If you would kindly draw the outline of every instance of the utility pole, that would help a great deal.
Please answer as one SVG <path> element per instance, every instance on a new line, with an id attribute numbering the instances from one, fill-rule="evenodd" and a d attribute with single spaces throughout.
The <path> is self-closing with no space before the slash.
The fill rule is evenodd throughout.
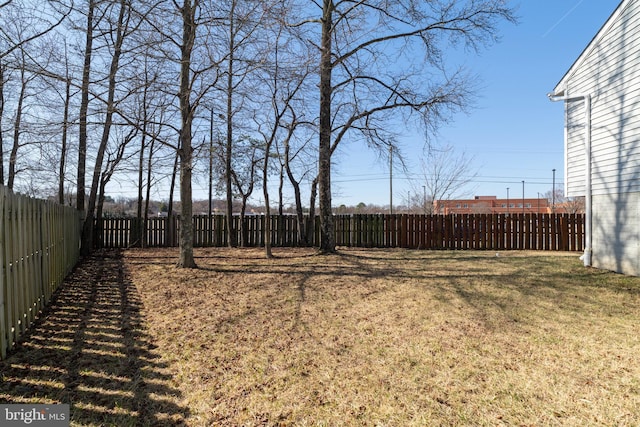
<path id="1" fill-rule="evenodd" d="M 394 146 L 390 145 L 389 150 L 389 174 L 390 178 L 389 185 L 389 193 L 390 201 L 389 206 L 390 214 L 393 214 L 393 186 L 392 182 L 393 162 L 393 147 Z"/>
<path id="2" fill-rule="evenodd" d="M 552 169 L 553 176 L 552 185 L 552 208 L 551 212 L 554 213 L 555 213 L 555 176 L 556 168 Z"/>
<path id="3" fill-rule="evenodd" d="M 525 212 L 525 182 L 526 181 L 522 180 L 522 209 L 523 215 Z"/>

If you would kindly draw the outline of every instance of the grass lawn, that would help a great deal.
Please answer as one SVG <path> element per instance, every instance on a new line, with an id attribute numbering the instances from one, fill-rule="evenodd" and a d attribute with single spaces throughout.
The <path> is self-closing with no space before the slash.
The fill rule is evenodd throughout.
<path id="1" fill-rule="evenodd" d="M 177 249 L 132 250 L 96 256 L 78 268 L 48 312 L 6 361 L 0 362 L 0 402 L 71 402 L 73 425 L 124 425 L 323 426 L 499 426 L 640 426 L 640 279 L 582 267 L 577 254 L 530 252 L 472 252 L 342 249 L 338 255 L 316 256 L 312 249 L 275 249 L 276 259 L 265 260 L 260 249 L 196 249 L 198 270 L 176 269 Z"/>

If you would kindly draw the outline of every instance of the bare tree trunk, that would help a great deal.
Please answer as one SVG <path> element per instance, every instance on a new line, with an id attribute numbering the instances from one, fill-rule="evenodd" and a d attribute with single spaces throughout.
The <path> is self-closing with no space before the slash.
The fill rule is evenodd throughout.
<path id="1" fill-rule="evenodd" d="M 90 76 L 92 52 L 94 16 L 95 0 L 89 0 L 88 3 L 86 33 L 84 59 L 83 71 L 81 89 L 81 100 L 79 118 L 78 162 L 77 169 L 77 186 L 76 205 L 78 210 L 84 211 L 85 207 L 85 179 L 86 167 L 87 145 L 87 119 L 89 99 L 89 94 Z"/>
<path id="2" fill-rule="evenodd" d="M 281 165 L 279 173 L 278 197 L 278 215 L 281 216 L 283 215 L 284 205 L 284 197 L 283 193 L 284 181 L 284 167 Z"/>
<path id="3" fill-rule="evenodd" d="M 333 0 L 323 0 L 323 7 L 321 49 L 320 72 L 320 113 L 319 136 L 319 161 L 318 176 L 320 219 L 320 245 L 319 252 L 324 253 L 335 253 L 335 240 L 331 201 L 331 138 L 332 134 L 331 127 L 332 61 L 332 38 L 333 24 L 332 20 L 333 6 Z"/>
<path id="4" fill-rule="evenodd" d="M 208 225 L 207 242 L 207 246 L 213 246 L 213 222 L 212 218 L 213 206 L 213 168 L 214 164 L 213 162 L 214 146 L 213 139 L 214 115 L 214 111 L 212 106 L 210 113 L 209 144 L 209 153 L 208 197 Z"/>
<path id="5" fill-rule="evenodd" d="M 105 187 L 110 180 L 117 169 L 118 165 L 123 158 L 128 144 L 134 139 L 137 134 L 136 130 L 134 127 L 118 146 L 116 154 L 114 158 L 109 157 L 104 171 L 99 178 L 99 187 L 96 206 L 95 224 L 92 224 L 94 238 L 91 244 L 95 247 L 101 247 L 101 245 L 97 245 L 96 242 L 103 243 L 103 238 L 102 234 L 103 230 L 103 215 L 102 215 L 105 198 Z M 135 240 L 135 235 L 132 236 Z"/>
<path id="6" fill-rule="evenodd" d="M 4 185 L 5 181 L 4 178 L 4 154 L 3 128 L 2 123 L 4 115 L 5 98 L 4 97 L 5 73 L 6 67 L 0 57 L 0 185 Z"/>
<path id="7" fill-rule="evenodd" d="M 283 192 L 284 182 L 284 168 L 281 164 L 279 173 L 278 202 L 278 217 L 277 226 L 278 228 L 276 245 L 281 245 L 283 241 L 283 236 L 284 210 Z"/>
<path id="8" fill-rule="evenodd" d="M 155 142 L 155 138 L 152 138 L 150 146 L 149 151 L 147 162 L 147 181 L 145 203 L 144 212 L 142 222 L 142 230 L 143 236 L 141 244 L 144 249 L 148 244 L 146 236 L 148 224 L 149 205 L 150 197 L 151 186 L 152 172 L 152 159 Z"/>
<path id="9" fill-rule="evenodd" d="M 265 157 L 263 169 L 263 194 L 265 205 L 265 214 L 264 221 L 265 219 L 264 230 L 264 240 L 265 254 L 266 258 L 273 258 L 271 240 L 270 215 L 271 215 L 269 198 L 268 187 L 268 165 L 269 153 L 271 144 L 267 143 L 265 150 Z"/>
<path id="10" fill-rule="evenodd" d="M 183 34 L 181 50 L 181 64 L 179 98 L 181 114 L 181 128 L 180 135 L 181 147 L 178 151 L 180 158 L 180 186 L 181 206 L 180 229 L 180 254 L 177 266 L 181 268 L 197 268 L 193 254 L 193 217 L 192 194 L 192 159 L 193 155 L 192 142 L 192 125 L 193 113 L 190 101 L 191 87 L 191 56 L 195 42 L 196 28 L 195 16 L 199 0 L 184 0 L 181 10 L 183 27 Z"/>
<path id="11" fill-rule="evenodd" d="M 174 161 L 173 169 L 170 186 L 169 193 L 169 197 L 167 211 L 166 243 L 168 247 L 174 246 L 175 242 L 175 231 L 173 215 L 173 209 L 175 188 L 176 178 L 178 170 L 179 160 L 179 153 L 180 152 L 176 151 L 176 155 Z M 182 146 L 179 142 L 178 150 Z"/>
<path id="12" fill-rule="evenodd" d="M 240 226 L 239 230 L 240 244 L 241 247 L 246 247 L 248 243 L 247 240 L 246 214 L 246 210 L 247 202 L 249 195 L 242 195 L 242 198 L 240 212 L 240 220 L 239 224 Z"/>
<path id="13" fill-rule="evenodd" d="M 241 247 L 245 247 L 247 244 L 246 213 L 246 209 L 249 198 L 253 192 L 254 187 L 255 169 L 257 163 L 255 157 L 256 155 L 254 147 L 251 157 L 250 170 L 247 190 L 243 189 L 242 182 L 234 170 L 231 171 L 235 185 L 241 197 L 241 206 L 239 222 L 239 228 L 238 232 L 240 244 Z"/>
<path id="14" fill-rule="evenodd" d="M 71 98 L 71 79 L 69 75 L 68 62 L 66 65 L 67 68 L 65 86 L 65 96 L 62 128 L 61 147 L 59 169 L 58 202 L 62 205 L 64 204 L 64 185 L 66 162 L 69 121 L 69 114 Z"/>
<path id="15" fill-rule="evenodd" d="M 96 229 L 96 236 L 95 240 L 94 247 L 101 248 L 104 241 L 103 234 L 104 227 L 103 224 L 103 209 L 105 198 L 105 188 L 108 181 L 102 176 L 100 180 L 99 191 L 98 199 L 97 199 L 95 227 Z"/>
<path id="16" fill-rule="evenodd" d="M 119 68 L 119 61 L 126 32 L 125 23 L 125 17 L 128 8 L 126 0 L 121 0 L 117 28 L 116 40 L 110 66 L 105 120 L 100 143 L 96 157 L 90 194 L 84 222 L 81 251 L 85 255 L 92 251 L 93 245 L 94 218 L 96 202 L 104 156 L 109 140 L 110 132 L 113 121 L 113 117 L 115 101 L 116 75 Z"/>
<path id="17" fill-rule="evenodd" d="M 227 128 L 225 156 L 226 203 L 227 241 L 229 247 L 235 246 L 235 231 L 233 227 L 233 208 L 232 185 L 232 175 L 233 137 L 233 89 L 235 41 L 235 30 L 234 26 L 235 18 L 235 10 L 236 0 L 232 0 L 229 21 L 229 52 L 227 82 L 227 103 L 226 120 Z"/>
<path id="18" fill-rule="evenodd" d="M 139 243 L 142 248 L 146 247 L 146 210 L 148 206 L 148 198 L 146 199 L 145 218 L 143 221 L 142 202 L 143 204 L 143 192 L 144 162 L 144 158 L 148 124 L 148 113 L 147 96 L 149 88 L 148 70 L 146 60 L 145 62 L 145 82 L 143 90 L 142 105 L 142 132 L 139 157 L 138 172 L 138 191 L 137 214 L 137 220 L 141 228 L 139 231 Z M 149 182 L 150 168 L 147 175 L 147 194 L 149 194 L 150 180 Z M 151 157 L 151 152 L 149 155 L 149 160 Z M 150 160 L 149 162 L 149 169 L 150 167 Z"/>
<path id="19" fill-rule="evenodd" d="M 96 206 L 96 236 L 95 241 L 97 242 L 94 246 L 98 248 L 101 248 L 104 241 L 104 235 L 103 237 L 104 227 L 104 220 L 102 217 L 102 209 L 104 206 L 105 193 L 104 190 L 109 180 L 102 176 L 100 179 L 100 189 L 98 195 L 98 202 Z"/>
<path id="20" fill-rule="evenodd" d="M 20 91 L 16 108 L 15 118 L 13 130 L 13 142 L 9 160 L 8 178 L 7 187 L 11 190 L 13 190 L 16 172 L 17 154 L 20 142 L 21 124 L 24 100 L 26 93 L 27 81 L 25 76 L 24 61 L 20 71 L 21 81 Z"/>
<path id="21" fill-rule="evenodd" d="M 284 156 L 285 154 L 284 164 L 287 175 L 294 191 L 296 215 L 298 227 L 298 244 L 302 246 L 307 246 L 307 238 L 306 229 L 307 229 L 304 217 L 300 187 L 299 182 L 295 180 L 290 164 L 290 153 L 289 138 L 285 142 L 285 149 Z"/>
<path id="22" fill-rule="evenodd" d="M 146 140 L 147 121 L 146 112 L 146 96 L 143 94 L 143 117 L 142 132 L 138 165 L 138 184 L 137 207 L 136 217 L 139 225 L 144 221 L 142 220 L 143 210 L 142 205 L 144 200 L 143 197 L 143 189 L 144 185 L 143 181 L 144 173 L 144 159 Z M 139 230 L 139 244 L 142 248 L 146 246 L 143 238 L 144 230 Z"/>
<path id="23" fill-rule="evenodd" d="M 246 210 L 248 199 L 251 195 L 253 191 L 253 183 L 251 183 L 250 187 L 245 194 L 240 188 L 239 182 L 237 185 L 241 194 L 241 203 L 239 223 L 239 230 L 238 230 L 240 242 L 240 247 L 246 247 L 248 243 L 247 240 L 248 235 L 246 225 Z"/>
<path id="24" fill-rule="evenodd" d="M 307 230 L 307 242 L 310 246 L 314 241 L 315 227 L 315 209 L 318 181 L 317 176 L 312 182 L 310 195 L 309 216 Z"/>

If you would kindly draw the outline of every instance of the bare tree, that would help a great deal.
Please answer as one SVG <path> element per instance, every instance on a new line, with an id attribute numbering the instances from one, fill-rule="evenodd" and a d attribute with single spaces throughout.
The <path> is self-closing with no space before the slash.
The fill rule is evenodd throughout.
<path id="1" fill-rule="evenodd" d="M 268 178 L 271 166 L 269 161 L 271 156 L 277 156 L 273 149 L 280 142 L 288 148 L 301 121 L 298 116 L 304 112 L 296 110 L 301 106 L 298 100 L 310 74 L 308 64 L 305 59 L 300 58 L 300 51 L 295 48 L 299 46 L 291 46 L 283 25 L 276 19 L 273 26 L 267 30 L 268 37 L 271 41 L 268 57 L 259 80 L 265 96 L 262 112 L 254 118 L 260 135 L 264 142 L 265 158 L 263 164 L 263 174 L 262 179 L 265 208 L 265 224 L 264 231 L 265 253 L 266 257 L 272 257 L 271 240 L 270 215 L 271 211 L 268 187 Z M 274 5 L 271 12 L 283 16 L 287 8 Z M 282 188 L 282 174 L 280 177 L 280 188 Z"/>
<path id="2" fill-rule="evenodd" d="M 76 189 L 77 187 L 76 207 L 78 211 L 85 211 L 85 185 L 87 146 L 88 135 L 87 130 L 87 122 L 89 102 L 91 67 L 93 48 L 94 11 L 96 7 L 96 0 L 88 0 L 86 15 L 84 58 L 82 72 L 81 97 L 79 120 L 78 153 Z"/>
<path id="3" fill-rule="evenodd" d="M 100 178 L 97 201 L 96 208 L 97 230 L 96 234 L 99 236 L 102 230 L 103 210 L 106 195 L 105 190 L 106 186 L 113 176 L 117 169 L 119 164 L 125 159 L 127 145 L 134 139 L 137 133 L 137 129 L 133 128 L 130 128 L 128 134 L 123 136 L 121 142 L 116 145 L 115 152 L 107 152 L 106 164 L 101 174 Z M 101 235 L 99 239 L 96 240 L 99 242 L 103 242 Z"/>
<path id="4" fill-rule="evenodd" d="M 5 105 L 9 108 L 6 115 L 11 115 L 12 123 L 11 130 L 12 142 L 8 160 L 7 187 L 31 194 L 39 193 L 43 186 L 27 175 L 37 175 L 42 183 L 48 182 L 44 174 L 49 175 L 51 171 L 51 165 L 44 166 L 42 160 L 46 151 L 47 138 L 53 133 L 51 128 L 56 128 L 57 122 L 53 122 L 46 112 L 50 105 L 44 105 L 41 92 L 49 90 L 48 80 L 39 73 L 37 60 L 46 61 L 49 54 L 34 40 L 33 47 L 28 44 L 23 45 L 5 58 L 8 62 L 1 74 L 5 75 L 0 93 L 4 91 L 4 87 L 10 87 L 9 98 L 4 98 L 4 92 L 0 95 L 2 102 L 1 111 L 5 116 Z M 17 180 L 19 175 L 23 177 L 19 183 Z M 15 31 L 21 33 L 20 28 Z M 33 50 L 39 57 L 35 56 Z"/>
<path id="5" fill-rule="evenodd" d="M 117 17 L 115 21 L 110 23 L 110 26 L 115 27 L 115 40 L 113 42 L 113 51 L 109 66 L 107 96 L 105 108 L 106 112 L 102 129 L 102 133 L 99 146 L 97 150 L 90 191 L 83 229 L 82 244 L 82 253 L 87 254 L 92 250 L 94 243 L 94 219 L 95 211 L 103 165 L 104 156 L 110 139 L 110 135 L 116 103 L 116 91 L 118 83 L 117 74 L 120 68 L 120 61 L 123 50 L 125 38 L 130 34 L 131 28 L 131 12 L 129 4 L 127 0 L 120 0 L 118 6 Z M 108 38 L 113 39 L 114 35 L 109 35 Z"/>
<path id="6" fill-rule="evenodd" d="M 232 176 L 234 185 L 241 199 L 239 239 L 240 246 L 244 247 L 247 244 L 246 239 L 245 220 L 247 203 L 249 198 L 252 194 L 255 186 L 258 182 L 257 175 L 259 165 L 265 161 L 265 153 L 259 141 L 251 138 L 242 138 L 244 144 L 238 146 L 236 143 L 236 155 L 230 171 Z"/>
<path id="7" fill-rule="evenodd" d="M 141 59 L 142 63 L 141 93 L 137 96 L 135 109 L 141 132 L 137 168 L 138 176 L 137 185 L 138 191 L 137 218 L 140 228 L 139 233 L 139 242 L 142 247 L 146 247 L 146 236 L 149 208 L 149 201 L 152 184 L 154 180 L 153 170 L 156 151 L 159 145 L 159 136 L 162 132 L 163 124 L 166 116 L 165 112 L 168 106 L 160 90 L 155 84 L 162 72 L 160 64 L 152 60 L 148 46 L 144 51 Z"/>
<path id="8" fill-rule="evenodd" d="M 3 121 L 5 109 L 5 88 L 8 81 L 7 72 L 7 66 L 5 62 L 0 57 L 0 185 L 4 185 L 5 180 L 4 177 L 4 140 Z"/>
<path id="9" fill-rule="evenodd" d="M 144 181 L 143 181 L 145 165 L 145 155 L 147 143 L 147 137 L 149 124 L 149 111 L 148 98 L 150 87 L 149 68 L 147 59 L 149 58 L 145 55 L 143 72 L 144 74 L 144 83 L 142 91 L 142 98 L 140 102 L 140 106 L 142 123 L 142 130 L 139 153 L 138 172 L 138 184 L 137 213 L 136 217 L 139 225 L 142 223 L 142 227 L 138 234 L 139 245 L 144 248 L 146 245 L 145 239 L 146 225 L 146 220 L 142 222 L 143 210 L 142 212 L 143 201 Z M 148 159 L 151 159 L 151 152 Z"/>
<path id="10" fill-rule="evenodd" d="M 228 246 L 232 246 L 236 241 L 233 223 L 233 198 L 232 165 L 233 159 L 236 155 L 233 145 L 235 140 L 234 131 L 241 126 L 237 117 L 243 107 L 248 109 L 245 104 L 250 93 L 254 88 L 247 90 L 243 88 L 252 72 L 261 64 L 264 53 L 257 46 L 256 32 L 262 23 L 262 19 L 265 9 L 263 2 L 250 0 L 228 0 L 227 5 L 224 35 L 222 35 L 226 42 L 225 50 L 226 78 L 221 89 L 225 102 L 226 112 L 225 116 L 226 132 L 224 151 L 225 167 L 224 179 L 226 188 L 226 224 Z"/>
<path id="11" fill-rule="evenodd" d="M 23 49 L 19 49 L 19 54 L 19 88 L 14 117 L 13 132 L 13 141 L 10 153 L 7 183 L 7 187 L 13 191 L 16 174 L 18 173 L 17 166 L 17 162 L 18 150 L 21 145 L 21 136 L 23 132 L 23 118 L 25 107 L 25 100 L 28 95 L 27 89 L 29 84 L 33 81 L 34 76 L 26 71 L 26 55 Z"/>
<path id="12" fill-rule="evenodd" d="M 423 211 L 428 214 L 439 213 L 439 201 L 448 200 L 457 196 L 469 185 L 473 182 L 478 173 L 473 164 L 473 158 L 468 156 L 465 152 L 457 152 L 453 146 L 449 144 L 440 145 L 430 142 L 425 145 L 420 162 L 420 175 L 413 189 L 415 194 L 422 194 L 422 200 L 418 204 L 423 205 Z"/>
<path id="13" fill-rule="evenodd" d="M 566 212 L 572 214 L 577 214 L 585 212 L 585 198 L 582 196 L 578 197 L 569 197 L 565 199 L 564 206 Z"/>
<path id="14" fill-rule="evenodd" d="M 278 129 L 284 116 L 290 108 L 286 105 L 286 101 L 283 109 L 278 108 L 274 108 L 273 112 L 274 116 L 273 119 L 262 133 L 265 143 L 265 157 L 262 170 L 263 174 L 262 178 L 263 190 L 263 194 L 265 206 L 265 219 L 264 236 L 265 254 L 267 258 L 272 258 L 272 249 L 270 221 L 271 214 L 269 193 L 268 189 L 269 159 L 271 150 L 277 138 Z M 295 127 L 288 127 L 288 134 L 284 137 L 289 140 Z M 274 95 L 274 107 L 280 101 L 276 92 Z"/>
<path id="15" fill-rule="evenodd" d="M 163 76 L 162 84 L 165 92 L 177 94 L 176 101 L 178 114 L 177 125 L 163 124 L 169 128 L 174 128 L 178 136 L 176 144 L 171 145 L 166 141 L 161 141 L 163 145 L 172 146 L 177 152 L 176 165 L 180 172 L 179 190 L 180 194 L 180 255 L 177 265 L 181 268 L 197 268 L 193 254 L 193 205 L 192 182 L 195 162 L 194 153 L 197 149 L 198 139 L 194 137 L 204 119 L 197 116 L 199 107 L 209 91 L 217 84 L 220 77 L 219 64 L 223 61 L 215 56 L 220 46 L 212 31 L 219 26 L 218 3 L 195 0 L 174 1 L 165 0 L 158 2 L 154 12 L 147 20 L 157 39 L 154 46 L 157 56 L 161 56 L 172 65 Z"/>
<path id="16" fill-rule="evenodd" d="M 555 188 L 554 190 L 550 190 L 545 193 L 544 196 L 549 202 L 553 213 L 566 213 L 573 214 L 584 213 L 585 209 L 585 201 L 584 197 L 565 197 L 564 192 L 562 188 Z"/>
<path id="17" fill-rule="evenodd" d="M 68 131 L 71 125 L 71 104 L 74 92 L 70 60 L 65 39 L 55 32 L 50 32 L 15 51 L 4 59 L 11 59 L 9 71 L 13 73 L 14 83 L 23 90 L 10 92 L 19 95 L 12 104 L 15 118 L 20 120 L 19 129 L 14 128 L 14 142 L 9 167 L 9 173 L 12 186 L 16 185 L 22 191 L 46 192 L 47 198 L 54 190 L 52 184 L 54 180 L 58 180 L 57 191 L 59 204 L 65 204 L 65 176 L 68 147 Z M 26 144 L 31 145 L 29 150 L 21 149 Z M 11 70 L 18 65 L 21 70 Z M 26 190 L 22 185 L 27 185 L 30 190 Z M 14 113 L 20 111 L 19 117 Z M 19 79 L 21 83 L 17 85 Z"/>
<path id="18" fill-rule="evenodd" d="M 229 247 L 233 246 L 235 241 L 235 232 L 233 224 L 233 202 L 232 179 L 233 138 L 233 122 L 234 110 L 233 106 L 235 90 L 234 85 L 234 71 L 236 51 L 236 19 L 235 12 L 237 1 L 231 0 L 228 25 L 229 32 L 228 47 L 227 75 L 225 92 L 226 98 L 226 132 L 225 155 L 225 164 L 226 202 L 226 217 L 227 243 Z"/>
<path id="19" fill-rule="evenodd" d="M 301 182 L 309 176 L 317 177 L 316 169 L 312 167 L 310 169 L 309 164 L 313 164 L 312 157 L 316 154 L 307 152 L 309 148 L 312 136 L 308 133 L 303 133 L 301 137 L 295 139 L 301 142 L 293 149 L 292 144 L 295 138 L 285 138 L 282 144 L 282 150 L 281 161 L 293 191 L 298 229 L 298 244 L 302 246 L 306 246 L 310 244 L 310 237 L 309 230 L 313 222 L 307 223 L 304 216 L 304 211 L 302 201 Z M 296 126 L 296 124 L 305 125 L 305 123 L 298 120 L 295 109 L 292 109 L 291 121 L 287 126 Z M 299 178 L 295 176 L 294 170 L 296 161 L 300 161 L 304 167 L 296 168 L 302 173 Z M 313 216 L 313 208 L 311 208 L 310 216 Z M 311 206 L 316 204 L 312 201 Z M 315 184 L 311 187 L 315 189 Z"/>
<path id="20" fill-rule="evenodd" d="M 13 142 L 9 164 L 11 187 L 13 187 L 16 172 L 17 151 L 20 145 L 20 137 L 22 133 L 22 121 L 24 110 L 30 107 L 24 103 L 27 95 L 27 86 L 35 77 L 32 70 L 27 70 L 27 61 L 32 62 L 28 50 L 33 48 L 34 41 L 49 33 L 61 24 L 68 17 L 72 7 L 59 0 L 47 0 L 35 4 L 31 2 L 9 0 L 1 3 L 0 24 L 0 184 L 5 184 L 4 165 L 4 149 L 3 120 L 7 112 L 7 107 L 6 89 L 9 82 L 10 68 L 19 69 L 20 79 L 20 84 L 18 104 L 15 111 L 13 126 Z"/>
<path id="21" fill-rule="evenodd" d="M 0 28 L 0 62 L 6 56 L 53 30 L 61 24 L 69 15 L 73 8 L 73 1 L 68 4 L 61 0 L 44 0 L 36 3 L 32 2 L 18 1 L 8 0 L 0 4 L 0 9 L 4 9 L 1 14 L 9 20 L 20 19 L 27 30 L 18 37 L 14 34 L 7 30 L 6 21 L 1 23 Z M 11 9 L 18 11 L 20 17 L 18 18 L 12 13 Z"/>
<path id="22" fill-rule="evenodd" d="M 181 53 L 180 68 L 180 84 L 178 93 L 181 117 L 180 140 L 180 147 L 178 151 L 180 162 L 180 196 L 181 200 L 180 235 L 180 255 L 177 267 L 186 268 L 197 268 L 193 254 L 193 216 L 192 193 L 192 170 L 193 160 L 192 137 L 192 125 L 195 108 L 191 101 L 192 83 L 191 61 L 197 32 L 197 24 L 196 16 L 199 5 L 199 0 L 184 0 L 179 10 L 182 18 L 183 31 L 180 46 Z"/>
<path id="23" fill-rule="evenodd" d="M 147 243 L 146 236 L 149 213 L 149 207 L 151 194 L 151 190 L 153 183 L 153 170 L 155 149 L 157 140 L 155 135 L 161 133 L 161 125 L 158 125 L 158 130 L 153 129 L 152 132 L 151 142 L 149 148 L 147 160 L 146 194 L 145 199 L 145 204 L 142 221 L 142 234 L 143 232 L 142 246 L 145 247 Z M 169 218 L 170 222 L 173 219 Z"/>
<path id="24" fill-rule="evenodd" d="M 60 150 L 59 171 L 58 198 L 59 204 L 64 204 L 66 161 L 67 157 L 68 135 L 68 131 L 70 123 L 70 108 L 72 93 L 72 82 L 69 67 L 69 62 L 67 52 L 67 47 L 65 42 L 64 58 L 65 62 L 65 90 L 63 100 L 63 112 L 61 142 Z"/>
<path id="25" fill-rule="evenodd" d="M 502 19 L 513 20 L 512 12 L 503 0 L 418 2 L 407 0 L 392 2 L 384 0 L 324 0 L 318 4 L 320 17 L 302 21 L 319 23 L 318 37 L 320 85 L 319 123 L 318 182 L 320 209 L 320 252 L 335 252 L 335 244 L 331 202 L 331 155 L 349 132 L 350 138 L 361 137 L 372 147 L 387 147 L 390 136 L 383 126 L 395 112 L 417 113 L 423 121 L 432 125 L 444 117 L 448 111 L 464 108 L 471 93 L 469 76 L 462 71 L 446 72 L 443 49 L 461 40 L 473 48 L 495 39 L 496 25 Z"/>

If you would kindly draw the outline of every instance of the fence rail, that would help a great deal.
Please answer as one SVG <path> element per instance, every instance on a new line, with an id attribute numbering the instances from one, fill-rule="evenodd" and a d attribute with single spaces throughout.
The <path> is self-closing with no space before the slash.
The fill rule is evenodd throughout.
<path id="1" fill-rule="evenodd" d="M 336 244 L 340 246 L 359 247 L 436 249 L 518 250 L 582 251 L 584 243 L 584 214 L 542 214 L 528 213 L 521 214 L 409 215 L 405 214 L 343 215 L 334 215 Z M 128 247 L 144 245 L 150 247 L 177 246 L 179 225 L 176 217 L 166 218 L 150 218 L 145 225 L 138 218 L 104 218 L 99 228 L 100 244 L 104 247 Z M 224 215 L 194 216 L 194 247 L 227 246 L 226 222 Z M 290 215 L 280 216 L 274 215 L 269 218 L 272 232 L 271 241 L 274 246 L 298 246 L 298 225 L 295 217 Z M 244 222 L 245 246 L 264 246 L 264 216 L 247 216 Z M 319 220 L 316 216 L 311 246 L 319 246 Z M 233 217 L 233 228 L 240 231 L 240 217 Z M 233 244 L 238 245 L 240 240 L 237 235 Z M 308 225 L 311 219 L 305 216 Z"/>
<path id="2" fill-rule="evenodd" d="M 80 230 L 80 216 L 77 210 L 50 202 L 14 194 L 3 186 L 0 186 L 0 261 L 2 268 L 0 275 L 0 359 L 4 359 L 7 351 L 11 349 L 17 340 L 25 331 L 41 309 L 49 302 L 53 293 L 75 265 L 79 256 Z"/>

